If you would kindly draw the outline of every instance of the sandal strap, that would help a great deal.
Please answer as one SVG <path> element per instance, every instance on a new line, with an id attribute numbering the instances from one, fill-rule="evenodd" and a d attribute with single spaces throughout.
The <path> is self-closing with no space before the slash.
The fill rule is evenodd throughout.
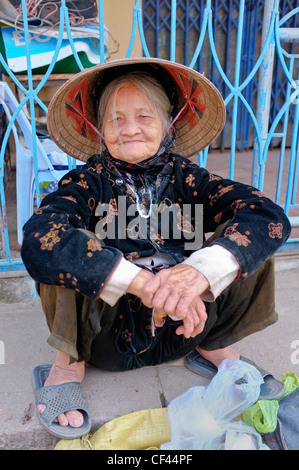
<path id="1" fill-rule="evenodd" d="M 80 410 L 85 411 L 88 415 L 87 402 L 82 395 L 80 383 L 76 382 L 70 382 L 64 384 L 52 386 L 45 386 L 35 390 L 35 398 L 37 404 L 44 404 L 46 408 L 41 415 L 42 418 L 49 426 L 56 417 L 60 414 L 70 410 Z"/>
<path id="2" fill-rule="evenodd" d="M 270 372 L 258 366 L 257 366 L 255 362 L 245 357 L 241 356 L 240 355 L 240 360 L 254 366 L 260 373 L 262 376 L 264 378 L 269 375 L 273 375 Z"/>

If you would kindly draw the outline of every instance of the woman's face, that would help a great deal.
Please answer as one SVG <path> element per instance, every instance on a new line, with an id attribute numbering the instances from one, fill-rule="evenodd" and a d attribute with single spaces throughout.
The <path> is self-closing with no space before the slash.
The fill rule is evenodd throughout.
<path id="1" fill-rule="evenodd" d="M 129 83 L 116 92 L 112 93 L 108 101 L 105 116 L 104 129 L 104 135 L 105 143 L 109 152 L 114 158 L 135 164 L 144 160 L 154 155 L 159 149 L 164 133 L 164 124 L 161 116 L 157 112 L 143 92 L 133 84 Z"/>

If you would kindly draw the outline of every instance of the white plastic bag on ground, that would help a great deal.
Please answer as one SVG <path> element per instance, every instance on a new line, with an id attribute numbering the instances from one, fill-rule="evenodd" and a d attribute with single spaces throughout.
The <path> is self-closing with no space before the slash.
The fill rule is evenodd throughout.
<path id="1" fill-rule="evenodd" d="M 171 433 L 171 441 L 162 445 L 161 449 L 168 450 L 172 449 L 181 450 L 207 450 L 256 449 L 254 450 L 269 449 L 262 442 L 260 435 L 251 427 L 243 423 L 239 417 L 243 411 L 257 401 L 260 393 L 260 387 L 264 379 L 255 367 L 240 360 L 225 360 L 219 367 L 217 373 L 207 387 L 200 386 L 191 388 L 171 402 L 168 407 L 168 415 Z"/>

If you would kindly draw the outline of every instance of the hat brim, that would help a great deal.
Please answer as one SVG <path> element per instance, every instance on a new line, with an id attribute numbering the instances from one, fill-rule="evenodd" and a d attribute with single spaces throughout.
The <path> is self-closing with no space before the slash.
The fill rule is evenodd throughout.
<path id="1" fill-rule="evenodd" d="M 200 102 L 202 106 L 203 112 L 193 112 L 192 117 L 193 122 L 192 126 L 186 117 L 177 121 L 175 145 L 173 151 L 187 157 L 191 157 L 211 144 L 222 131 L 225 121 L 225 107 L 223 99 L 219 91 L 208 79 L 198 72 L 184 65 L 162 59 L 144 58 L 131 58 L 111 61 L 91 67 L 80 72 L 61 86 L 52 99 L 49 105 L 47 119 L 48 133 L 61 150 L 73 157 L 82 161 L 87 161 L 89 157 L 103 150 L 103 145 L 99 138 L 91 137 L 92 132 L 86 132 L 86 130 L 75 125 L 75 119 L 68 111 L 67 105 L 70 94 L 73 90 L 78 90 L 83 82 L 85 88 L 84 93 L 85 99 L 82 114 L 87 121 L 95 124 L 94 111 L 94 106 L 92 95 L 96 83 L 100 83 L 101 74 L 109 69 L 133 65 L 135 69 L 138 64 L 155 64 L 167 71 L 172 70 L 184 82 L 188 79 L 189 83 L 200 87 Z M 169 73 L 169 79 L 176 82 Z M 181 91 L 181 100 L 184 99 Z"/>

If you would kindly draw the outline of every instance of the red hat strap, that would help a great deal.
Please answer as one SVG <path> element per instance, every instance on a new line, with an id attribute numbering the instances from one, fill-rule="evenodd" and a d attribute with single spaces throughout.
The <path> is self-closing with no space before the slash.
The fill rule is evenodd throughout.
<path id="1" fill-rule="evenodd" d="M 204 113 L 205 109 L 205 105 L 200 98 L 200 94 L 202 93 L 202 89 L 198 83 L 194 80 L 190 80 L 187 74 L 182 70 L 178 72 L 176 68 L 171 66 L 166 66 L 166 68 L 173 78 L 182 92 L 186 100 L 185 104 L 183 106 L 174 118 L 172 122 L 172 126 L 178 119 L 188 120 L 190 124 L 190 128 L 194 127 L 196 123 L 195 112 L 201 117 Z"/>
<path id="2" fill-rule="evenodd" d="M 87 83 L 84 79 L 74 90 L 70 90 L 67 95 L 66 108 L 66 114 L 74 118 L 75 122 L 76 131 L 82 135 L 89 138 L 94 142 L 105 141 L 102 135 L 94 123 L 89 120 L 86 115 L 86 105 Z"/>

